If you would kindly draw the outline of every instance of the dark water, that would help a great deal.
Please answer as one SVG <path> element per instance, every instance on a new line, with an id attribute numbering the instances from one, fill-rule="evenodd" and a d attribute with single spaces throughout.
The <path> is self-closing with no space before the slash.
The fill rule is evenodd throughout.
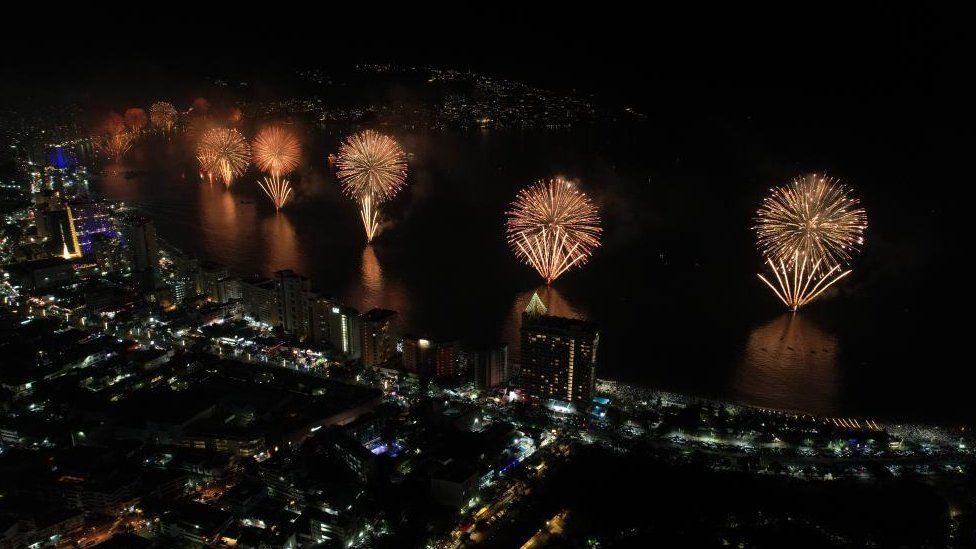
<path id="1" fill-rule="evenodd" d="M 339 135 L 320 131 L 306 139 L 312 152 L 296 177 L 298 200 L 277 215 L 257 188 L 253 171 L 229 188 L 200 181 L 181 142 L 143 144 L 122 167 L 110 165 L 95 189 L 106 197 L 137 203 L 155 218 L 161 237 L 179 248 L 223 263 L 242 275 L 291 268 L 312 278 L 317 290 L 339 296 L 362 310 L 375 306 L 399 310 L 406 329 L 438 338 L 451 337 L 474 343 L 500 341 L 516 344 L 519 314 L 536 289 L 555 314 L 586 316 L 602 326 L 599 375 L 656 387 L 783 408 L 825 413 L 941 421 L 970 420 L 974 416 L 955 377 L 963 362 L 954 358 L 961 345 L 938 297 L 939 213 L 934 205 L 912 195 L 911 182 L 880 173 L 857 144 L 842 145 L 830 161 L 816 156 L 793 157 L 789 145 L 765 144 L 759 154 L 755 139 L 723 135 L 700 135 L 692 128 L 685 133 L 585 130 L 571 132 L 398 133 L 397 137 L 411 154 L 408 187 L 382 211 L 387 220 L 373 246 L 366 247 L 355 205 L 340 194 L 324 157 L 335 148 Z M 754 209 L 768 186 L 800 172 L 825 169 L 856 186 L 870 217 L 867 245 L 851 276 L 813 305 L 795 315 L 788 314 L 754 275 L 760 265 L 749 228 Z M 605 222 L 605 242 L 585 268 L 569 272 L 548 288 L 511 254 L 504 241 L 503 213 L 518 188 L 537 178 L 554 174 L 575 178 L 596 199 Z M 147 170 L 141 176 L 125 179 L 122 169 Z M 899 221 L 908 214 L 924 221 L 909 227 Z M 868 152 L 879 157 L 899 153 L 877 148 Z"/>

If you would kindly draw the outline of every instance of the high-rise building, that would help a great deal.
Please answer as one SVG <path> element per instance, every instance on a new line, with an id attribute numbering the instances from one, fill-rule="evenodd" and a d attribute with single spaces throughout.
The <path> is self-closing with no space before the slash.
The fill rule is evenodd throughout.
<path id="1" fill-rule="evenodd" d="M 332 299 L 325 297 L 319 297 L 315 299 L 314 312 L 314 324 L 313 331 L 315 341 L 320 342 L 329 341 L 334 349 L 342 353 L 349 359 L 359 359 L 362 354 L 362 336 L 358 311 L 354 308 L 343 305 Z"/>
<path id="2" fill-rule="evenodd" d="M 220 303 L 228 303 L 228 302 L 242 299 L 241 282 L 241 278 L 234 276 L 228 276 L 217 281 L 217 301 Z"/>
<path id="3" fill-rule="evenodd" d="M 386 366 L 395 356 L 397 340 L 397 332 L 395 324 L 397 313 L 391 310 L 375 308 L 361 315 L 360 319 L 362 339 L 362 360 L 364 365 L 368 367 Z"/>
<path id="4" fill-rule="evenodd" d="M 174 253 L 171 258 L 172 260 L 172 266 L 169 273 L 169 278 L 165 281 L 172 289 L 174 298 L 177 303 L 182 303 L 197 295 L 197 279 L 199 272 L 199 261 L 194 257 L 181 253 Z"/>
<path id="5" fill-rule="evenodd" d="M 199 295 L 206 296 L 209 300 L 220 302 L 218 285 L 219 281 L 229 276 L 229 272 L 226 266 L 216 262 L 210 261 L 205 261 L 200 263 L 196 274 L 196 290 Z"/>
<path id="6" fill-rule="evenodd" d="M 277 295 L 275 281 L 265 278 L 254 276 L 240 280 L 241 295 L 245 315 L 256 321 L 271 326 L 276 326 L 279 322 L 278 316 Z"/>
<path id="7" fill-rule="evenodd" d="M 431 341 L 412 334 L 406 334 L 403 336 L 402 359 L 404 369 L 413 373 L 425 373 L 430 369 L 431 363 Z"/>
<path id="8" fill-rule="evenodd" d="M 120 223 L 121 235 L 124 240 L 137 288 L 144 292 L 151 292 L 156 288 L 160 280 L 159 271 L 159 256 L 158 245 L 155 227 L 153 221 L 147 217 L 135 214 L 130 214 L 123 217 Z"/>
<path id="9" fill-rule="evenodd" d="M 279 323 L 284 329 L 286 333 L 292 334 L 301 340 L 308 338 L 312 332 L 311 328 L 312 324 L 311 320 L 314 300 L 314 296 L 311 292 L 309 279 L 299 275 L 289 269 L 275 272 L 275 282 Z"/>
<path id="10" fill-rule="evenodd" d="M 434 343 L 434 346 L 432 359 L 433 373 L 435 377 L 445 377 L 452 376 L 458 372 L 459 347 L 456 341 L 440 341 Z"/>
<path id="11" fill-rule="evenodd" d="M 488 388 L 497 386 L 506 383 L 510 378 L 508 363 L 508 346 L 504 344 L 480 348 L 475 358 L 474 371 L 474 377 L 476 385 L 480 388 Z"/>
<path id="12" fill-rule="evenodd" d="M 599 333 L 596 325 L 590 322 L 548 315 L 545 307 L 536 293 L 522 315 L 521 338 L 521 361 L 520 384 L 529 396 L 541 399 L 554 399 L 571 402 L 588 402 L 592 397 L 595 385 L 595 376 Z"/>

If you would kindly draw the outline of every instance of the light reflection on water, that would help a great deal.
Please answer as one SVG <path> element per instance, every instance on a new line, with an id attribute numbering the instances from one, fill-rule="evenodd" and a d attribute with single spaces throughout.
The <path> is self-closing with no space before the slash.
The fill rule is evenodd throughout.
<path id="1" fill-rule="evenodd" d="M 304 256 L 301 252 L 294 225 L 285 212 L 276 212 L 275 214 L 265 217 L 261 221 L 261 235 L 264 245 L 264 263 L 262 271 L 267 272 L 289 268 L 301 274 L 308 272 Z"/>
<path id="2" fill-rule="evenodd" d="M 754 404 L 772 407 L 782 407 L 788 402 L 790 408 L 810 412 L 829 413 L 836 410 L 840 383 L 837 359 L 839 348 L 837 339 L 801 314 L 786 313 L 765 324 L 753 329 L 748 338 L 741 362 L 734 375 L 733 391 L 738 399 Z"/>
<path id="3" fill-rule="evenodd" d="M 517 360 L 521 314 L 535 289 L 554 315 L 586 317 L 602 328 L 598 375 L 664 389 L 745 401 L 773 407 L 842 413 L 873 413 L 877 409 L 931 413 L 932 407 L 951 408 L 942 394 L 961 385 L 952 383 L 954 362 L 940 359 L 941 347 L 928 337 L 912 338 L 919 314 L 882 314 L 880 295 L 856 305 L 868 309 L 846 318 L 837 315 L 854 310 L 854 299 L 823 300 L 796 316 L 769 317 L 778 305 L 752 274 L 754 253 L 747 223 L 753 204 L 702 175 L 689 178 L 695 185 L 663 176 L 651 184 L 608 163 L 618 157 L 639 158 L 628 140 L 616 141 L 616 134 L 566 135 L 495 132 L 483 135 L 430 134 L 398 136 L 414 154 L 407 189 L 383 208 L 389 222 L 371 248 L 364 245 L 361 222 L 353 204 L 337 190 L 334 174 L 323 159 L 335 143 L 319 143 L 296 183 L 299 198 L 278 215 L 257 188 L 254 169 L 227 188 L 200 180 L 190 138 L 182 148 L 168 142 L 152 154 L 130 156 L 124 166 L 110 166 L 92 183 L 95 193 L 141 206 L 155 219 L 161 238 L 202 259 L 223 262 L 233 273 L 265 275 L 289 268 L 312 279 L 313 287 L 363 311 L 375 306 L 398 310 L 404 329 L 437 338 L 459 338 L 474 345 L 507 341 L 512 359 Z M 532 270 L 517 262 L 504 242 L 504 213 L 516 191 L 526 182 L 555 171 L 579 176 L 600 200 L 608 240 L 587 268 L 567 274 L 551 287 L 541 286 Z M 603 157 L 605 138 L 625 147 Z M 925 377 L 913 376 L 919 358 L 929 364 Z M 700 189 L 708 188 L 717 195 L 704 198 Z M 859 270 L 857 281 L 869 280 L 865 270 Z M 581 164 L 565 165 L 565 158 L 579 159 Z M 139 172 L 126 179 L 126 169 Z"/>

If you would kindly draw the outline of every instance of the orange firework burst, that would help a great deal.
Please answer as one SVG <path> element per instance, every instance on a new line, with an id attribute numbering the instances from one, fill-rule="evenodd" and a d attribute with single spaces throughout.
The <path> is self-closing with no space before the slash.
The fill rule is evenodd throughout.
<path id="1" fill-rule="evenodd" d="M 300 160 L 301 148 L 298 138 L 291 132 L 278 126 L 269 126 L 260 131 L 254 140 L 252 148 L 256 165 L 262 170 L 274 175 L 280 175 L 290 172 L 296 168 Z"/>
<path id="2" fill-rule="evenodd" d="M 206 132 L 199 143 L 197 157 L 200 162 L 202 170 L 212 176 L 216 175 L 223 181 L 226 186 L 230 186 L 234 178 L 243 174 L 250 162 L 250 150 L 246 140 L 237 130 L 224 128 L 214 128 Z"/>
<path id="3" fill-rule="evenodd" d="M 126 125 L 131 132 L 136 133 L 142 130 L 147 123 L 148 118 L 145 111 L 140 108 L 130 108 L 125 111 L 124 119 Z"/>
<path id="4" fill-rule="evenodd" d="M 863 233 L 867 225 L 866 213 L 857 199 L 850 196 L 846 188 L 830 177 L 811 174 L 793 180 L 789 185 L 773 189 L 757 212 L 755 227 L 758 245 L 775 278 L 775 284 L 761 273 L 757 276 L 793 311 L 814 300 L 828 288 L 851 272 L 846 266 L 863 241 Z"/>
<path id="5" fill-rule="evenodd" d="M 384 201 L 391 199 L 404 185 L 407 172 L 406 156 L 400 146 L 390 137 L 371 130 L 367 130 L 350 136 L 342 145 L 336 162 L 338 168 L 337 175 L 343 185 L 344 192 L 360 204 L 360 211 L 368 241 L 372 240 L 379 226 L 377 206 Z"/>
<path id="6" fill-rule="evenodd" d="M 155 127 L 167 132 L 172 130 L 176 123 L 178 114 L 176 108 L 171 104 L 167 102 L 155 102 L 150 109 L 150 121 Z"/>
<path id="7" fill-rule="evenodd" d="M 273 203 L 278 211 L 288 202 L 292 195 L 292 191 L 289 181 L 276 175 L 272 175 L 265 178 L 258 183 L 261 188 Z"/>
<path id="8" fill-rule="evenodd" d="M 600 244 L 601 227 L 598 210 L 584 193 L 578 190 L 573 183 L 561 178 L 557 178 L 547 181 L 541 180 L 519 192 L 508 213 L 507 228 L 507 239 L 515 254 L 536 270 L 549 284 L 570 268 L 584 264 Z"/>

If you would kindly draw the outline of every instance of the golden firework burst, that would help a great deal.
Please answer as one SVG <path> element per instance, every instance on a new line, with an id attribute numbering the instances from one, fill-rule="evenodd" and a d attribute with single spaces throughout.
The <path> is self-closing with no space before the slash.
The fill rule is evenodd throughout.
<path id="1" fill-rule="evenodd" d="M 580 266 L 585 263 L 600 244 L 601 228 L 598 210 L 584 193 L 578 190 L 574 184 L 562 178 L 556 178 L 548 181 L 541 180 L 519 192 L 509 211 L 506 225 L 508 242 L 517 256 L 535 269 L 549 284 L 570 268 Z"/>
<path id="2" fill-rule="evenodd" d="M 269 126 L 260 131 L 254 140 L 252 147 L 255 163 L 260 169 L 273 175 L 281 175 L 290 172 L 296 168 L 300 162 L 301 148 L 298 138 L 291 132 L 279 126 Z"/>
<path id="3" fill-rule="evenodd" d="M 212 176 L 217 176 L 229 187 L 234 178 L 239 176 L 245 172 L 250 162 L 250 149 L 245 139 L 237 130 L 225 128 L 213 128 L 203 134 L 199 144 L 197 157 L 201 165 L 202 170 Z"/>

